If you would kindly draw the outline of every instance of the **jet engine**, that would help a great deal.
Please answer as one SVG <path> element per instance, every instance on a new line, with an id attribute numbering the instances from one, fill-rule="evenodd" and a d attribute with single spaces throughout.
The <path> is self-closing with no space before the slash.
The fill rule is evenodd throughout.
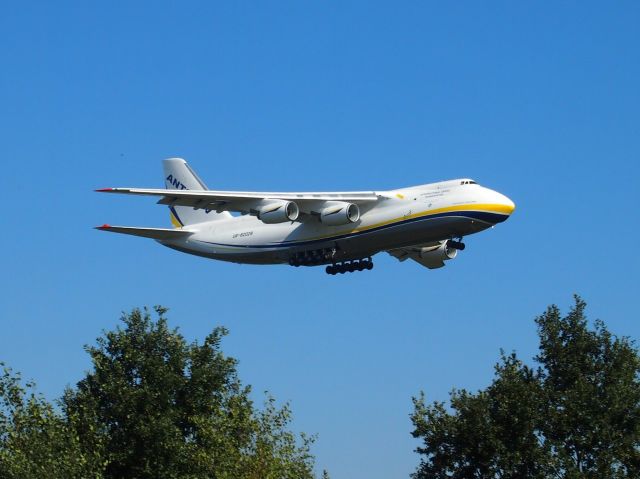
<path id="1" fill-rule="evenodd" d="M 458 250 L 448 245 L 448 242 L 444 242 L 438 246 L 426 247 L 421 248 L 418 254 L 412 259 L 431 269 L 436 269 L 444 266 L 444 262 L 453 259 L 457 256 Z"/>
<path id="2" fill-rule="evenodd" d="M 331 226 L 343 225 L 357 222 L 360 217 L 360 212 L 359 208 L 356 204 L 336 201 L 329 201 L 331 202 L 326 202 L 322 210 L 320 210 L 320 220 L 323 224 Z"/>
<path id="3" fill-rule="evenodd" d="M 257 211 L 258 218 L 263 222 L 267 224 L 273 224 L 294 221 L 299 217 L 299 207 L 295 202 L 282 200 L 276 200 L 274 201 L 270 201 L 261 206 Z"/>

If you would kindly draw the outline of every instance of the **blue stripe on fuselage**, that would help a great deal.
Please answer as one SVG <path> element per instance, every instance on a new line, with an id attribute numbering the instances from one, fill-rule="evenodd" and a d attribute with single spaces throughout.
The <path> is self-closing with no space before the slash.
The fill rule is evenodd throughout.
<path id="1" fill-rule="evenodd" d="M 362 231 L 353 232 L 319 239 L 297 241 L 293 240 L 264 245 L 245 245 L 218 243 L 199 240 L 200 242 L 219 246 L 243 248 L 258 248 L 262 249 L 271 248 L 278 248 L 309 245 L 311 244 L 339 240 L 380 231 L 385 229 L 422 221 L 445 217 L 465 217 L 478 220 L 492 224 L 496 224 L 504 221 L 510 216 L 502 214 L 478 211 L 457 211 L 442 213 L 403 220 Z"/>

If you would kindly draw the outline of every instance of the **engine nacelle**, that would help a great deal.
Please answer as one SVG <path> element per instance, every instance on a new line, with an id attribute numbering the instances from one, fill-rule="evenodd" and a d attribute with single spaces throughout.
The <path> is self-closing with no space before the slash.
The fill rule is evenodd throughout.
<path id="1" fill-rule="evenodd" d="M 439 268 L 444 266 L 444 262 L 453 259 L 457 256 L 458 250 L 449 246 L 448 242 L 444 242 L 437 247 L 427 247 L 421 248 L 418 258 L 413 258 L 417 261 L 428 268 L 433 269 Z"/>
<path id="2" fill-rule="evenodd" d="M 329 201 L 331 202 L 326 202 L 322 210 L 320 210 L 320 220 L 323 224 L 331 226 L 343 225 L 357 222 L 360 217 L 360 212 L 359 208 L 356 204 L 336 201 Z"/>
<path id="3" fill-rule="evenodd" d="M 273 224 L 294 221 L 299 217 L 299 207 L 295 202 L 282 200 L 268 201 L 257 210 L 257 217 L 263 222 L 267 224 Z"/>

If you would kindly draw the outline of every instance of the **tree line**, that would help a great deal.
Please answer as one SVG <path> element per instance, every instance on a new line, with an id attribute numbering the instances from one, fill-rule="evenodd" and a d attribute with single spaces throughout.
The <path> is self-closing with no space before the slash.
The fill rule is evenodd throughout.
<path id="1" fill-rule="evenodd" d="M 23 384 L 19 375 L 5 367 L 0 382 L 0 477 L 5 479 L 56 478 L 125 478 L 305 479 L 313 477 L 314 458 L 309 449 L 315 438 L 304 434 L 296 435 L 288 429 L 292 418 L 289 405 L 278 407 L 273 397 L 267 395 L 262 409 L 255 407 L 250 397 L 250 387 L 243 385 L 238 377 L 236 360 L 223 354 L 220 342 L 228 332 L 223 328 L 216 328 L 201 342 L 188 343 L 178 330 L 168 328 L 165 308 L 156 307 L 156 320 L 148 310 L 135 309 L 122 317 L 122 325 L 98 338 L 96 345 L 85 347 L 92 361 L 92 369 L 54 405 L 36 393 L 32 383 Z"/>
<path id="2" fill-rule="evenodd" d="M 251 401 L 251 389 L 239 380 L 236 360 L 222 353 L 221 342 L 228 331 L 218 326 L 201 342 L 187 342 L 177 329 L 168 328 L 165 308 L 157 307 L 153 311 L 136 309 L 122 316 L 122 324 L 99 337 L 94 345 L 84 347 L 91 357 L 91 368 L 74 387 L 68 387 L 58 401 L 51 403 L 35 392 L 35 386 L 3 364 L 0 379 L 0 479 L 58 478 L 118 478 L 313 479 L 315 460 L 311 450 L 315 437 L 290 431 L 292 415 L 288 404 L 278 407 L 274 398 L 268 394 L 260 408 Z M 412 479 L 640 478 L 640 354 L 631 338 L 614 336 L 600 320 L 590 326 L 585 313 L 586 303 L 578 296 L 566 316 L 554 305 L 535 319 L 539 340 L 539 351 L 529 366 L 514 353 L 502 352 L 489 387 L 475 392 L 454 388 L 448 401 L 427 402 L 424 392 L 413 398 L 412 435 L 419 440 L 419 464 Z"/>
<path id="3" fill-rule="evenodd" d="M 633 341 L 626 337 L 615 337 L 599 319 L 590 329 L 585 312 L 586 303 L 578 296 L 569 313 L 563 316 L 557 306 L 551 306 L 535 320 L 539 338 L 539 351 L 530 367 L 514 353 L 502 354 L 495 368 L 494 379 L 487 388 L 474 393 L 463 389 L 453 389 L 448 404 L 436 401 L 428 404 L 423 393 L 414 398 L 413 436 L 422 442 L 417 449 L 422 461 L 413 475 L 413 479 L 468 478 L 567 478 L 640 478 L 640 357 Z"/>

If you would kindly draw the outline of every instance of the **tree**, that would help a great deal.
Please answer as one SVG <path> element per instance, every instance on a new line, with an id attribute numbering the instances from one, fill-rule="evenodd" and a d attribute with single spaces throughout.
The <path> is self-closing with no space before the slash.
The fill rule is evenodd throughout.
<path id="1" fill-rule="evenodd" d="M 255 408 L 250 398 L 250 387 L 242 385 L 237 375 L 235 359 L 225 356 L 220 348 L 222 339 L 228 332 L 223 328 L 215 328 L 202 343 L 188 343 L 177 330 L 169 328 L 165 317 L 166 309 L 158 307 L 155 321 L 149 311 L 136 309 L 122 317 L 123 326 L 104 333 L 94 346 L 85 347 L 92 359 L 92 368 L 74 388 L 67 388 L 58 408 L 36 393 L 32 383 L 23 384 L 19 376 L 6 367 L 0 379 L 0 479 L 61 478 L 116 478 L 309 479 L 313 477 L 314 458 L 309 450 L 314 438 L 303 434 L 299 436 L 289 430 L 292 418 L 288 403 L 278 408 L 274 397 L 267 395 L 263 409 Z"/>
<path id="2" fill-rule="evenodd" d="M 568 477 L 640 477 L 640 357 L 633 343 L 628 338 L 616 338 L 607 329 L 602 321 L 595 321 L 595 329 L 589 331 L 584 311 L 587 304 L 576 296 L 574 308 L 563 319 L 557 306 L 551 306 L 546 313 L 536 319 L 540 338 L 540 352 L 536 358 L 541 367 L 538 380 L 544 385 L 542 409 L 539 423 L 540 431 L 552 449 L 558 470 Z"/>
<path id="3" fill-rule="evenodd" d="M 557 306 L 552 306 L 536 320 L 540 342 L 535 369 L 524 364 L 515 353 L 502 356 L 495 368 L 495 377 L 489 387 L 476 393 L 460 390 L 452 390 L 449 408 L 442 402 L 426 403 L 424 393 L 414 399 L 413 436 L 423 441 L 417 451 L 423 458 L 413 478 L 544 478 L 551 477 L 574 478 L 623 478 L 640 477 L 640 357 L 632 340 L 613 336 L 601 321 L 596 321 L 594 329 L 589 329 L 583 300 L 576 296 L 572 310 L 563 318 Z"/>
<path id="4" fill-rule="evenodd" d="M 312 478 L 313 460 L 308 448 L 313 440 L 303 435 L 299 441 L 287 428 L 292 418 L 287 404 L 279 410 L 270 396 L 263 411 L 256 411 L 249 397 L 250 388 L 241 384 L 236 371 L 236 360 L 224 355 L 220 348 L 221 339 L 228 333 L 224 328 L 215 328 L 202 343 L 188 343 L 176 329 L 169 329 L 165 315 L 167 309 L 156 307 L 158 319 L 153 321 L 149 311 L 136 309 L 122 317 L 125 326 L 106 333 L 97 340 L 97 345 L 86 348 L 92 359 L 93 369 L 72 389 L 67 390 L 63 399 L 64 408 L 86 451 L 100 450 L 105 464 L 104 477 L 162 478 Z"/>
<path id="5" fill-rule="evenodd" d="M 30 382 L 23 385 L 20 377 L 1 363 L 2 373 L 0 377 L 0 477 L 5 479 L 76 478 L 91 478 L 100 477 L 101 469 L 100 458 L 90 451 L 83 451 L 80 445 L 79 439 L 64 417 L 40 395 L 35 392 L 35 386 Z"/>

